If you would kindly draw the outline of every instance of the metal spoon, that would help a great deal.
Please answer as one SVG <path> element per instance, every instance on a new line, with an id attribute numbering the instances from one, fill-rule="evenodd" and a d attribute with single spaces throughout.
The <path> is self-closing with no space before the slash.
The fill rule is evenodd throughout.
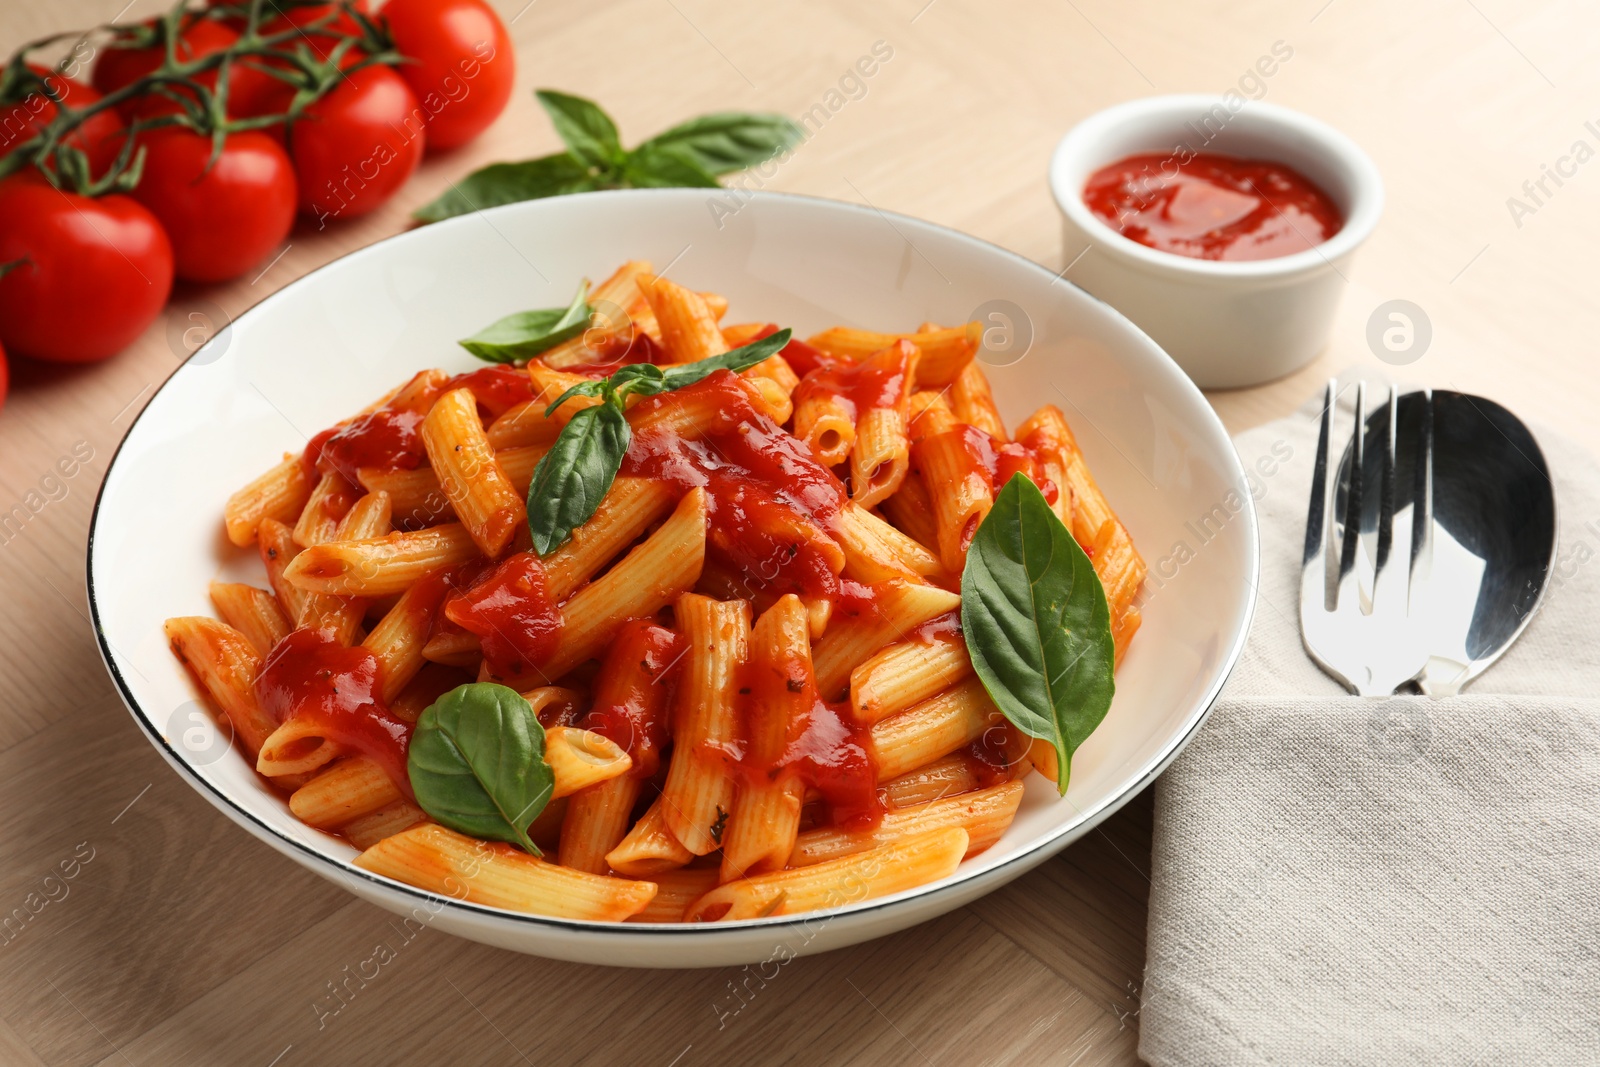
<path id="1" fill-rule="evenodd" d="M 1526 426 L 1502 406 L 1485 398 L 1449 391 L 1422 391 L 1405 394 L 1398 399 L 1395 516 L 1420 504 L 1423 514 L 1413 520 L 1412 624 L 1421 628 L 1430 659 L 1415 682 L 1424 694 L 1434 697 L 1453 695 L 1494 663 L 1521 633 L 1539 607 L 1551 572 L 1558 537 L 1553 487 L 1542 451 Z M 1380 466 L 1364 461 L 1363 480 L 1369 501 L 1379 499 Z M 1363 535 L 1370 558 L 1377 558 L 1377 514 L 1363 516 Z M 1366 421 L 1369 442 L 1385 433 L 1389 412 L 1386 404 Z"/>

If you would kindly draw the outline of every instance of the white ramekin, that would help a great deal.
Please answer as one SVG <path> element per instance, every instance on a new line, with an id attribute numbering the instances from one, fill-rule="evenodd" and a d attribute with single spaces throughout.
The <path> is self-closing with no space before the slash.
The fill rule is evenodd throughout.
<path id="1" fill-rule="evenodd" d="M 1322 121 L 1274 104 L 1187 93 L 1134 100 L 1096 113 L 1073 128 L 1058 145 L 1050 165 L 1050 186 L 1064 217 L 1065 277 L 1116 308 L 1153 337 L 1202 389 L 1255 385 L 1287 374 L 1307 364 L 1325 345 L 1355 250 L 1373 230 L 1383 207 L 1383 185 L 1375 164 L 1353 141 Z M 1274 259 L 1238 262 L 1200 260 L 1159 251 L 1125 238 L 1093 215 L 1081 198 L 1086 181 L 1096 170 L 1132 155 L 1158 152 L 1179 155 L 1186 150 L 1281 162 L 1304 174 L 1336 203 L 1345 221 L 1333 238 L 1309 250 Z"/>

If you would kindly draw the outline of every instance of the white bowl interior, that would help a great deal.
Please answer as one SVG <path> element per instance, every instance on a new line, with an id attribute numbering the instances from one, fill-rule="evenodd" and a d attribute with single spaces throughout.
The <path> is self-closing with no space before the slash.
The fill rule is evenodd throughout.
<path id="1" fill-rule="evenodd" d="M 171 615 L 213 614 L 205 588 L 215 577 L 263 583 L 255 553 L 231 548 L 221 534 L 221 506 L 233 491 L 319 430 L 347 416 L 420 368 L 468 369 L 480 365 L 453 342 L 512 310 L 566 304 L 581 276 L 600 279 L 626 258 L 649 258 L 682 283 L 727 294 L 730 321 L 771 320 L 807 333 L 839 323 L 889 330 L 998 313 L 1033 340 L 1023 358 L 988 368 L 1001 409 L 1012 423 L 1046 402 L 1063 408 L 1104 491 L 1125 521 L 1151 567 L 1143 627 L 1118 675 L 1118 693 L 1106 721 L 1077 754 L 1065 801 L 1034 775 L 1018 819 L 998 845 L 966 863 L 949 882 L 856 908 L 877 918 L 835 927 L 835 943 L 873 936 L 956 905 L 1026 869 L 1086 830 L 1151 780 L 1199 724 L 1238 654 L 1250 618 L 1257 559 L 1256 519 L 1231 442 L 1200 394 L 1158 348 L 1117 313 L 1023 258 L 940 227 L 833 202 L 763 194 L 720 219 L 700 190 L 594 194 L 518 205 L 409 232 L 336 262 L 265 300 L 171 378 L 132 427 L 106 478 L 91 534 L 89 582 L 104 653 L 132 710 L 159 749 L 219 807 L 287 855 L 392 907 L 406 904 L 409 890 L 371 890 L 372 877 L 347 866 L 352 848 L 295 820 L 237 753 L 179 739 L 198 697 L 162 639 L 162 621 Z M 526 950 L 581 959 L 605 946 L 609 962 L 659 962 L 636 927 L 541 920 L 480 909 L 463 933 Z M 892 922 L 895 902 L 917 896 L 924 904 Z M 678 965 L 741 958 L 742 948 L 715 960 L 677 956 Z M 702 937 L 705 928 L 680 928 L 680 938 Z"/>

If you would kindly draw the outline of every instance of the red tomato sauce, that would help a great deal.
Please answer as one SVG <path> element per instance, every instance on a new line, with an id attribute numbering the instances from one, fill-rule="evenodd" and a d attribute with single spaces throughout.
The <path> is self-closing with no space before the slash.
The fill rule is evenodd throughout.
<path id="1" fill-rule="evenodd" d="M 364 647 L 343 647 L 329 631 L 306 628 L 293 631 L 272 649 L 258 674 L 254 689 L 262 709 L 281 724 L 291 719 L 312 722 L 323 736 L 374 760 L 387 772 L 405 796 L 412 796 L 406 761 L 412 725 L 392 715 L 382 700 L 381 666 L 375 655 Z"/>
<path id="2" fill-rule="evenodd" d="M 426 460 L 426 453 L 419 430 L 426 413 L 385 407 L 323 431 L 311 439 L 304 453 L 304 462 L 308 467 L 324 473 L 338 472 L 351 484 L 357 484 L 358 468 L 371 467 L 386 470 L 414 470 Z"/>
<path id="3" fill-rule="evenodd" d="M 1060 491 L 1053 481 L 1044 475 L 1044 468 L 1037 449 L 1024 442 L 999 443 L 986 431 L 968 424 L 961 424 L 944 433 L 958 435 L 962 449 L 972 470 L 986 477 L 993 492 L 997 494 L 1015 473 L 1022 473 L 1034 482 L 1049 503 L 1054 504 Z"/>
<path id="4" fill-rule="evenodd" d="M 806 596 L 835 598 L 841 589 L 836 568 L 818 545 L 797 535 L 797 516 L 826 531 L 836 530 L 846 497 L 841 481 L 815 458 L 809 449 L 756 409 L 747 390 L 733 373 L 721 370 L 694 385 L 642 401 L 632 411 L 648 414 L 651 405 L 693 404 L 709 400 L 719 416 L 704 438 L 688 441 L 667 430 L 645 430 L 635 434 L 620 472 L 624 475 L 653 478 L 686 489 L 705 487 L 709 497 L 708 542 L 711 549 L 737 571 L 777 596 L 790 591 Z"/>
<path id="5" fill-rule="evenodd" d="M 908 639 L 926 643 L 932 643 L 938 641 L 964 641 L 960 614 L 958 610 L 953 610 L 927 621 L 909 632 Z"/>
<path id="6" fill-rule="evenodd" d="M 1127 238 L 1161 251 L 1198 259 L 1236 261 L 1271 259 L 1304 251 L 1333 237 L 1344 224 L 1339 210 L 1328 195 L 1300 173 L 1283 164 L 1202 153 L 1179 165 L 1170 154 L 1136 155 L 1100 169 L 1090 177 L 1083 191 L 1084 204 L 1099 218 Z"/>
<path id="7" fill-rule="evenodd" d="M 996 726 L 987 730 L 978 738 L 959 751 L 965 757 L 978 783 L 980 788 L 989 788 L 1011 780 L 1014 766 L 1012 755 L 1006 750 L 1009 737 L 1008 728 Z"/>
<path id="8" fill-rule="evenodd" d="M 862 413 L 873 408 L 894 408 L 905 394 L 909 368 L 905 359 L 900 357 L 892 367 L 877 363 L 836 363 L 816 367 L 805 375 L 794 391 L 793 400 L 797 408 L 808 398 L 823 394 L 835 397 L 844 402 L 852 418 L 859 418 Z"/>
<path id="9" fill-rule="evenodd" d="M 537 665 L 552 653 L 559 635 L 562 614 L 547 592 L 543 566 L 535 553 L 523 552 L 508 557 L 445 601 L 443 615 L 450 621 L 478 637 L 492 673 L 509 684 L 544 685 L 549 681 L 537 672 Z"/>
<path id="10" fill-rule="evenodd" d="M 515 406 L 534 398 L 533 382 L 524 369 L 507 366 L 491 366 L 457 375 L 445 381 L 437 390 L 428 390 L 416 408 L 387 405 L 325 430 L 311 439 L 302 458 L 307 467 L 324 473 L 338 472 L 351 484 L 358 484 L 357 471 L 364 466 L 387 471 L 414 470 L 428 461 L 420 428 L 434 399 L 454 389 L 466 388 L 472 391 L 486 423 Z"/>
<path id="11" fill-rule="evenodd" d="M 633 327 L 629 333 L 613 332 L 597 332 L 593 338 L 585 336 L 585 343 L 588 353 L 587 361 L 583 365 L 560 368 L 568 372 L 595 379 L 607 377 L 625 365 L 642 363 L 665 364 L 670 361 L 664 349 L 642 330 Z"/>
<path id="12" fill-rule="evenodd" d="M 444 384 L 439 395 L 460 388 L 468 388 L 489 417 L 487 422 L 519 404 L 532 400 L 535 394 L 532 380 L 525 369 L 506 365 L 500 365 L 482 368 L 454 376 Z"/>
<path id="13" fill-rule="evenodd" d="M 792 775 L 804 786 L 819 792 L 833 825 L 858 830 L 878 825 L 885 809 L 877 789 L 878 766 L 870 742 L 869 729 L 856 721 L 847 702 L 831 703 L 821 700 L 808 664 L 795 663 L 779 671 L 748 663 L 743 670 L 740 691 L 746 741 L 738 747 L 737 770 L 748 781 L 776 781 Z M 808 709 L 788 725 L 787 736 L 780 752 L 763 752 L 748 740 L 753 735 L 753 716 L 765 714 L 787 714 L 797 704 Z"/>
<path id="14" fill-rule="evenodd" d="M 669 741 L 669 708 L 678 664 L 686 650 L 684 642 L 674 631 L 651 620 L 638 619 L 625 624 L 612 643 L 594 687 L 592 708 L 582 725 L 621 746 L 634 761 L 629 774 L 639 778 L 649 778 L 659 770 L 662 750 Z"/>
<path id="15" fill-rule="evenodd" d="M 779 353 L 801 379 L 820 367 L 834 366 L 844 362 L 821 351 L 801 340 L 792 338 Z M 752 343 L 777 333 L 779 328 L 776 324 L 767 324 L 753 335 L 746 343 Z"/>

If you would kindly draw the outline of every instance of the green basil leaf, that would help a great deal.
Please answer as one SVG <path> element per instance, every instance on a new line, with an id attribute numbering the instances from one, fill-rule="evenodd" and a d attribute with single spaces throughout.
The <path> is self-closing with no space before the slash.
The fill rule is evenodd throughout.
<path id="1" fill-rule="evenodd" d="M 633 186 L 643 188 L 687 187 L 694 188 L 720 188 L 717 178 L 701 166 L 691 155 L 679 153 L 670 149 L 641 147 L 629 153 L 623 167 L 623 177 Z"/>
<path id="2" fill-rule="evenodd" d="M 770 159 L 798 143 L 803 137 L 802 129 L 786 116 L 770 113 L 718 112 L 697 117 L 656 135 L 638 146 L 635 153 L 664 148 L 686 155 L 704 171 L 713 176 L 740 171 Z"/>
<path id="3" fill-rule="evenodd" d="M 470 683 L 444 694 L 420 715 L 409 745 L 408 774 L 418 805 L 443 826 L 477 838 L 510 842 L 538 856 L 540 852 L 526 833 L 529 826 L 545 807 L 553 792 L 554 775 L 544 756 L 544 731 L 527 700 L 514 690 L 494 683 Z"/>
<path id="4" fill-rule="evenodd" d="M 606 169 L 620 165 L 625 157 L 614 122 L 598 105 L 587 99 L 551 90 L 540 89 L 535 94 L 548 114 L 558 134 L 575 158 L 589 167 Z"/>
<path id="5" fill-rule="evenodd" d="M 587 302 L 588 288 L 584 281 L 567 307 L 518 312 L 502 318 L 476 334 L 457 343 L 479 358 L 494 363 L 524 362 L 576 335 L 586 328 L 592 311 Z"/>
<path id="6" fill-rule="evenodd" d="M 665 377 L 663 368 L 652 364 L 629 364 L 619 369 L 605 380 L 604 388 L 611 391 L 620 403 L 631 393 L 643 396 L 652 396 L 667 390 L 662 384 Z"/>
<path id="7" fill-rule="evenodd" d="M 592 380 L 578 383 L 572 386 L 561 394 L 556 400 L 548 405 L 544 412 L 547 419 L 569 399 L 575 396 L 599 397 L 603 395 L 607 384 L 602 380 Z"/>
<path id="8" fill-rule="evenodd" d="M 526 161 L 492 164 L 471 173 L 438 198 L 414 212 L 414 217 L 423 221 L 432 222 L 510 203 L 592 190 L 603 186 L 589 174 L 589 168 L 570 153 L 565 152 Z"/>
<path id="9" fill-rule="evenodd" d="M 607 401 L 576 413 L 537 465 L 527 497 L 527 515 L 533 547 L 544 557 L 564 542 L 573 530 L 591 517 L 614 480 L 631 440 L 631 429 L 619 406 Z"/>
<path id="10" fill-rule="evenodd" d="M 1058 754 L 1058 787 L 1064 795 L 1068 785 L 1071 755 L 1104 719 L 1114 694 L 1114 647 L 1105 592 L 1089 560 L 1031 480 L 1018 473 L 1005 485 L 971 542 L 961 582 L 963 632 L 976 673 L 1002 713 L 1025 734 L 1051 742 Z"/>
<path id="11" fill-rule="evenodd" d="M 663 367 L 662 382 L 657 392 L 677 390 L 696 383 L 718 370 L 727 370 L 737 373 L 759 364 L 786 346 L 791 338 L 792 330 L 786 328 L 766 337 L 716 356 L 689 363 Z"/>

